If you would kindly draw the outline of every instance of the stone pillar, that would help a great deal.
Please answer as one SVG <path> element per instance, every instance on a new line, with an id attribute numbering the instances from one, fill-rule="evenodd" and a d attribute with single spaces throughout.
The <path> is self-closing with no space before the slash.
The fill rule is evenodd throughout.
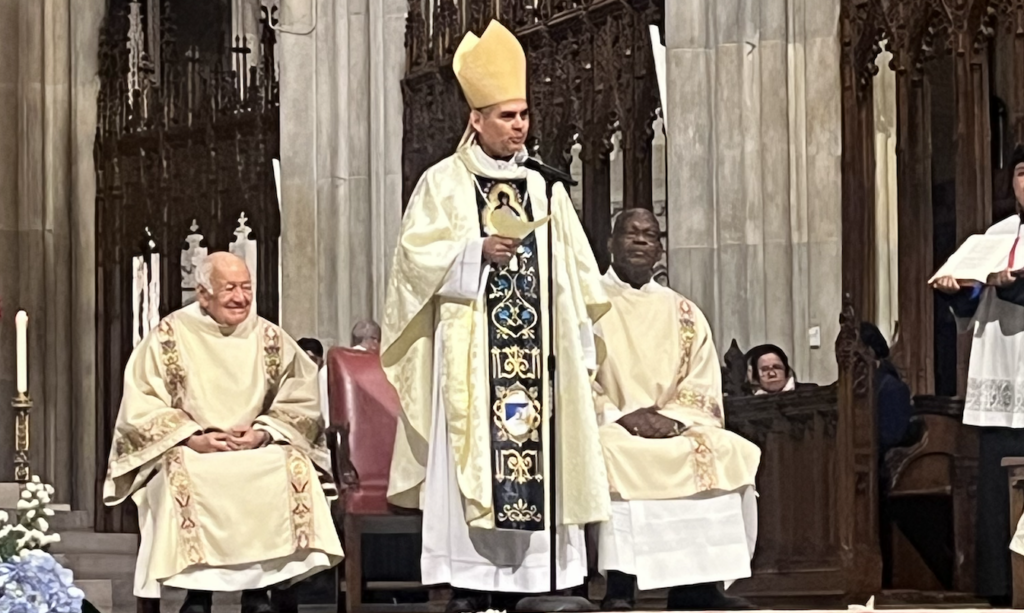
<path id="1" fill-rule="evenodd" d="M 93 152 L 97 122 L 97 104 L 99 88 L 99 35 L 106 9 L 106 0 L 72 0 L 71 5 L 70 49 L 72 54 L 70 138 L 71 142 L 70 231 L 72 261 L 71 324 L 73 335 L 69 343 L 71 359 L 71 382 L 74 473 L 72 479 L 72 503 L 74 509 L 86 511 L 92 516 L 95 511 L 97 468 L 97 459 L 106 460 L 109 450 L 96 447 L 96 310 L 95 213 L 96 179 Z"/>
<path id="2" fill-rule="evenodd" d="M 348 343 L 348 330 L 357 319 L 370 316 L 379 317 L 385 283 L 384 275 L 401 217 L 401 72 L 404 66 L 404 6 L 400 0 L 318 0 L 315 29 L 307 35 L 314 15 L 311 0 L 286 0 L 282 5 L 282 27 L 300 34 L 281 33 L 282 263 L 282 324 L 294 336 L 318 336 L 326 345 Z"/>
<path id="3" fill-rule="evenodd" d="M 71 489 L 71 439 L 72 415 L 70 399 L 70 316 L 71 266 L 69 233 L 70 135 L 70 51 L 68 47 L 70 19 L 68 0 L 45 0 L 41 2 L 20 3 L 18 19 L 20 39 L 18 58 L 18 154 L 19 305 L 29 313 L 29 386 L 35 405 L 32 416 L 30 456 L 33 472 L 52 483 L 62 501 L 66 501 Z"/>
<path id="4" fill-rule="evenodd" d="M 374 97 L 371 106 L 371 206 L 373 301 L 373 315 L 377 321 L 382 321 L 388 274 L 402 219 L 402 176 L 403 100 L 401 84 L 406 65 L 405 34 L 407 0 L 370 0 L 371 48 L 373 57 L 377 59 L 371 63 L 371 91 Z"/>
<path id="5" fill-rule="evenodd" d="M 7 404 L 14 393 L 13 315 L 21 307 L 30 315 L 29 356 L 29 385 L 35 405 L 32 415 L 31 456 L 33 472 L 55 486 L 57 499 L 83 510 L 92 511 L 96 473 L 94 376 L 95 338 L 93 179 L 92 136 L 95 130 L 98 31 L 106 3 L 102 0 L 42 0 L 37 2 L 0 1 L 0 22 L 5 23 L 0 50 L 8 60 L 0 70 L 0 129 L 11 138 L 0 139 L 0 271 L 0 298 L 3 302 L 0 340 L 0 482 L 12 478 L 12 416 Z"/>
<path id="6" fill-rule="evenodd" d="M 786 349 L 802 381 L 833 382 L 837 372 L 833 348 L 841 305 L 841 182 L 840 178 L 841 128 L 838 22 L 839 0 L 680 0 L 666 3 L 669 266 L 671 285 L 694 300 L 705 311 L 723 348 L 734 338 L 745 349 L 763 342 L 774 342 Z M 820 327 L 821 349 L 810 349 L 809 328 Z"/>
<path id="7" fill-rule="evenodd" d="M 14 316 L 19 304 L 19 257 L 20 235 L 18 221 L 18 166 L 19 144 L 15 136 L 18 132 L 18 58 L 20 41 L 19 22 L 19 0 L 0 0 L 0 56 L 8 60 L 0 63 L 0 134 L 8 135 L 0 140 L 0 272 L 0 337 L 0 482 L 12 480 L 13 476 L 13 437 L 14 419 L 9 403 L 15 392 L 15 357 Z"/>

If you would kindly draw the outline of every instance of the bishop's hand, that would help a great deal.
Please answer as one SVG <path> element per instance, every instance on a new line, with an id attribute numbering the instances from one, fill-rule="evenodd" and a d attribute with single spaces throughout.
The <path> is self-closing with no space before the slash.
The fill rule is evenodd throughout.
<path id="1" fill-rule="evenodd" d="M 520 243 L 520 241 L 502 236 L 493 235 L 484 239 L 482 250 L 484 258 L 491 263 L 503 266 L 508 264 Z"/>
<path id="2" fill-rule="evenodd" d="M 654 439 L 675 437 L 683 433 L 686 428 L 679 422 L 663 415 L 655 407 L 651 407 L 631 412 L 619 419 L 616 423 L 635 436 Z"/>

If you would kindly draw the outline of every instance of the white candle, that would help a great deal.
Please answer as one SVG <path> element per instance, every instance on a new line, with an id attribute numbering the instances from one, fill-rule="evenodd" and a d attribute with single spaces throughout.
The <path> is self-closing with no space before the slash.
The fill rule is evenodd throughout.
<path id="1" fill-rule="evenodd" d="M 15 318 L 16 332 L 17 372 L 17 392 L 24 393 L 28 391 L 27 360 L 27 330 L 28 316 L 24 310 L 18 312 Z"/>

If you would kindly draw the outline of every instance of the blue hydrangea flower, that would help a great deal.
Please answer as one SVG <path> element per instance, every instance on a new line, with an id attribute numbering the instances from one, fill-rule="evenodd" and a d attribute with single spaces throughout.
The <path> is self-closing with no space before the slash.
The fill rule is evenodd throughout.
<path id="1" fill-rule="evenodd" d="M 71 570 L 63 568 L 50 554 L 39 550 L 31 550 L 0 565 L 0 613 L 81 613 L 84 594 L 81 590 L 73 585 L 73 574 Z"/>

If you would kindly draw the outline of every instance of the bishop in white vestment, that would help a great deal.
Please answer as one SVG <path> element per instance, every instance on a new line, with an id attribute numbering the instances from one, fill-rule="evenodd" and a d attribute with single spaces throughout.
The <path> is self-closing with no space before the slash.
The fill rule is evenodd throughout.
<path id="1" fill-rule="evenodd" d="M 757 525 L 754 484 L 761 453 L 756 445 L 724 429 L 720 365 L 708 323 L 695 304 L 653 280 L 654 266 L 662 255 L 659 223 L 647 209 L 628 209 L 617 218 L 610 244 L 613 262 L 603 281 L 613 309 L 597 325 L 604 356 L 595 384 L 602 442 L 612 494 L 612 519 L 600 525 L 599 568 L 608 576 L 608 591 L 602 610 L 630 610 L 634 600 L 634 581 L 641 590 L 669 588 L 669 609 L 724 609 L 747 608 L 745 601 L 724 596 L 717 583 L 749 577 Z"/>
<path id="2" fill-rule="evenodd" d="M 231 254 L 211 254 L 200 267 L 198 301 L 166 317 L 139 343 L 128 362 L 104 491 L 104 503 L 115 506 L 130 496 L 139 508 L 141 536 L 134 591 L 140 597 L 159 597 L 161 584 L 189 590 L 182 612 L 209 613 L 212 591 L 243 591 L 243 613 L 270 612 L 268 588 L 286 585 L 339 562 L 343 554 L 325 495 L 334 491 L 320 413 L 316 365 L 283 330 L 254 314 L 250 276 L 244 262 Z"/>
<path id="3" fill-rule="evenodd" d="M 471 108 L 469 128 L 455 154 L 427 170 L 419 181 L 406 212 L 389 282 L 383 328 L 382 363 L 402 402 L 403 414 L 397 434 L 388 493 L 393 504 L 423 509 L 422 579 L 425 584 L 448 583 L 457 589 L 448 611 L 486 610 L 485 592 L 540 593 L 549 590 L 549 522 L 555 521 L 560 530 L 557 546 L 559 587 L 579 586 L 587 575 L 583 524 L 608 519 L 609 499 L 587 369 L 596 365 L 591 324 L 608 309 L 594 257 L 564 187 L 556 186 L 548 203 L 543 177 L 521 165 L 529 123 L 525 55 L 514 35 L 495 21 L 480 38 L 468 33 L 454 57 L 453 67 Z M 557 354 L 558 448 L 558 517 L 547 513 L 549 383 L 545 363 L 551 344 Z M 548 265 L 548 232 L 554 233 L 553 270 Z M 555 321 L 548 321 L 548 301 L 555 299 Z M 548 296 L 548 275 L 554 275 L 555 296 Z"/>
<path id="4" fill-rule="evenodd" d="M 1024 245 L 1020 244 L 1024 210 L 1024 148 L 1018 144 L 1011 159 L 1012 183 L 1017 205 L 1017 213 L 989 227 L 986 234 L 1004 234 L 1016 236 L 1009 256 L 1007 269 L 989 276 L 985 284 L 944 277 L 936 280 L 932 286 L 947 297 L 960 331 L 973 334 L 963 420 L 965 424 L 980 427 L 979 447 L 977 518 L 976 590 L 979 595 L 995 599 L 1005 599 L 1011 594 L 1010 558 L 1006 549 L 1009 535 L 1005 527 L 1009 522 L 1009 501 L 1005 473 L 1000 463 L 1003 457 L 1024 455 L 1024 373 L 1024 280 L 1017 274 L 1024 265 Z M 1024 525 L 1020 525 L 1009 546 L 1024 555 Z"/>

